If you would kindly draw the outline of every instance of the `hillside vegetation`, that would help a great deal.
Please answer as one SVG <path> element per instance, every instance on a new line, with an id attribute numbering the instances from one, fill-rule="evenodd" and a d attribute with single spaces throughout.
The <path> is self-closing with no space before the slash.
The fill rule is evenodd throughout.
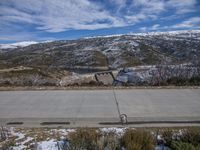
<path id="1" fill-rule="evenodd" d="M 15 76 L 28 78 L 31 76 L 39 76 L 41 80 L 45 79 L 51 81 L 55 86 L 57 83 L 53 81 L 61 79 L 67 75 L 62 73 L 66 71 L 73 73 L 74 72 L 80 74 L 89 73 L 97 71 L 108 70 L 115 70 L 120 68 L 150 65 L 169 65 L 190 64 L 193 66 L 199 66 L 200 48 L 200 30 L 195 30 L 193 31 L 183 31 L 159 33 L 134 34 L 87 38 L 75 40 L 67 40 L 48 42 L 32 44 L 27 46 L 17 46 L 13 48 L 5 48 L 0 45 L 0 68 L 1 70 L 20 66 L 33 68 L 31 69 L 33 70 L 12 72 L 0 72 L 1 85 L 3 80 L 6 78 L 14 78 Z"/>

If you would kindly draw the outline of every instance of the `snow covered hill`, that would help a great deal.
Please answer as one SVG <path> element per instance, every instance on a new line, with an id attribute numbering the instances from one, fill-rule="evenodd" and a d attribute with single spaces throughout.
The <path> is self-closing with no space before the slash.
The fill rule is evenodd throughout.
<path id="1" fill-rule="evenodd" d="M 39 43 L 31 41 L 29 42 L 23 42 L 12 44 L 0 44 L 0 66 L 11 66 L 11 67 L 20 65 L 28 67 L 30 66 L 33 67 L 54 68 L 69 69 L 75 68 L 79 69 L 96 68 L 105 68 L 114 69 L 124 67 L 129 67 L 141 65 L 171 64 L 192 63 L 196 63 L 199 61 L 200 53 L 200 30 L 192 30 L 188 31 L 181 31 L 161 32 L 139 33 L 133 33 L 122 35 L 113 35 L 94 37 L 90 37 L 81 39 L 73 40 L 67 40 L 47 42 L 43 42 Z"/>
<path id="2" fill-rule="evenodd" d="M 33 44 L 37 44 L 39 42 L 31 41 L 23 41 L 25 42 L 20 42 L 9 44 L 0 44 L 0 49 L 12 49 L 20 47 L 25 47 Z"/>

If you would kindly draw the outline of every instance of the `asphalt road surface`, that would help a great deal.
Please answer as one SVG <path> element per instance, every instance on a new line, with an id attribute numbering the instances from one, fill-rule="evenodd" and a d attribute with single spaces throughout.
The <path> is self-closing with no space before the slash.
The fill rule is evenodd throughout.
<path id="1" fill-rule="evenodd" d="M 39 126 L 43 125 L 78 127 L 86 126 L 90 127 L 107 126 L 121 126 L 119 115 L 126 114 L 128 123 L 126 126 L 160 124 L 158 125 L 167 124 L 191 124 L 200 125 L 200 89 L 131 89 L 127 90 L 71 90 L 63 91 L 65 90 L 43 91 L 0 91 L 0 125 L 4 125 L 9 124 L 15 126 Z"/>

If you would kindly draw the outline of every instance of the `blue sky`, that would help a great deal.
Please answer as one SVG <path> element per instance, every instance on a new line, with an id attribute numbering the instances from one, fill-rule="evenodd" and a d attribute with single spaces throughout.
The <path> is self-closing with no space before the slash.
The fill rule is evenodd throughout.
<path id="1" fill-rule="evenodd" d="M 83 37 L 102 35 L 121 34 L 135 32 L 167 31 L 178 30 L 191 30 L 200 29 L 200 0 L 0 0 L 0 43 L 8 43 L 24 41 L 43 41 L 48 40 L 71 39 L 75 39 Z"/>

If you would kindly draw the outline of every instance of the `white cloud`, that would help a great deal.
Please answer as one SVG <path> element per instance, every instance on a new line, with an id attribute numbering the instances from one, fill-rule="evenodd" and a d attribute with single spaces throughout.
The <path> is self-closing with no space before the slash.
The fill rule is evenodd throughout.
<path id="1" fill-rule="evenodd" d="M 114 17 L 107 11 L 91 2 L 87 0 L 50 0 L 52 1 L 47 0 L 43 0 L 39 1 L 39 0 L 30 1 L 24 0 L 18 1 L 12 1 L 15 8 L 9 6 L 1 8 L 0 15 L 2 15 L 0 19 L 9 22 L 23 22 L 30 23 L 39 25 L 37 29 L 44 30 L 51 32 L 58 32 L 67 30 L 72 29 L 95 29 L 112 27 L 123 26 L 124 22 L 120 18 Z M 11 0 L 8 1 L 11 2 Z"/>
<path id="2" fill-rule="evenodd" d="M 178 0 L 168 0 L 166 4 L 168 8 L 175 8 L 177 13 L 178 14 L 182 14 L 190 12 L 192 12 L 196 11 L 194 8 L 197 3 L 197 0 L 180 0 L 182 1 Z"/>
<path id="3" fill-rule="evenodd" d="M 155 25 L 148 27 L 140 27 L 139 30 L 143 32 L 151 31 L 160 30 L 162 28 L 159 24 L 155 24 Z"/>
<path id="4" fill-rule="evenodd" d="M 152 26 L 151 29 L 152 30 L 158 30 L 160 26 L 159 24 L 156 24 Z"/>
<path id="5" fill-rule="evenodd" d="M 24 32 L 20 31 L 21 32 L 10 32 L 7 34 L 1 34 L 0 39 L 2 41 L 33 41 L 31 40 L 40 41 L 52 40 L 56 40 L 55 38 L 51 37 L 40 36 L 39 33 L 28 32 Z"/>
<path id="6" fill-rule="evenodd" d="M 181 23 L 173 25 L 172 28 L 187 28 L 194 27 L 192 28 L 199 27 L 200 27 L 200 17 L 191 17 L 193 18 L 189 18 L 189 19 L 184 21 Z"/>
<path id="7" fill-rule="evenodd" d="M 0 40 L 6 41 L 8 40 L 15 41 L 21 41 L 34 39 L 36 36 L 35 34 L 22 32 L 16 33 L 18 32 L 10 34 L 4 34 L 6 35 L 2 34 L 1 33 Z"/>
<path id="8" fill-rule="evenodd" d="M 139 30 L 143 32 L 146 32 L 147 31 L 147 27 L 140 27 Z"/>
<path id="9" fill-rule="evenodd" d="M 112 3 L 116 5 L 119 7 L 125 6 L 126 4 L 126 0 L 109 0 L 111 4 Z"/>
<path id="10" fill-rule="evenodd" d="M 142 10 L 141 11 L 148 13 L 156 13 L 156 14 L 161 12 L 165 10 L 165 2 L 162 0 L 133 0 L 133 6 L 137 8 L 138 7 L 142 7 Z"/>
<path id="11" fill-rule="evenodd" d="M 156 24 L 152 26 L 148 27 L 141 27 L 140 30 L 144 32 L 148 31 L 152 31 L 167 30 L 182 29 L 191 29 L 189 28 L 196 29 L 200 29 L 200 17 L 193 17 L 191 18 L 190 18 L 186 20 L 181 22 L 181 23 L 168 26 L 161 26 L 160 24 Z"/>
<path id="12" fill-rule="evenodd" d="M 169 9 L 174 9 L 176 10 L 176 14 L 183 14 L 196 11 L 195 7 L 197 3 L 197 0 L 167 0 L 169 1 L 163 0 L 132 0 L 133 6 L 140 7 L 142 7 L 142 11 L 148 13 L 157 13 L 157 14 L 161 12 L 166 11 Z"/>
<path id="13" fill-rule="evenodd" d="M 142 20 L 147 19 L 148 16 L 146 14 L 140 13 L 135 15 L 125 16 L 125 18 L 126 18 L 128 23 L 136 23 L 141 21 Z"/>
<path id="14" fill-rule="evenodd" d="M 38 30 L 43 30 L 49 32 L 60 32 L 69 30 L 73 29 L 78 30 L 85 29 L 92 30 L 106 28 L 116 27 L 120 27 L 137 24 L 143 21 L 150 20 L 155 20 L 159 18 L 160 13 L 167 11 L 169 9 L 175 9 L 177 13 L 185 13 L 190 12 L 195 10 L 194 7 L 196 3 L 196 0 L 167 0 L 132 0 L 130 4 L 127 3 L 127 0 L 107 0 L 115 6 L 117 12 L 113 14 L 107 7 L 100 2 L 96 3 L 95 1 L 89 0 L 0 0 L 0 30 L 7 28 L 7 30 L 12 29 L 19 23 L 27 23 L 33 25 Z M 155 26 L 151 28 L 156 30 L 156 28 L 159 28 Z M 188 22 L 184 23 L 189 26 Z M 121 8 L 123 10 L 121 13 Z"/>

